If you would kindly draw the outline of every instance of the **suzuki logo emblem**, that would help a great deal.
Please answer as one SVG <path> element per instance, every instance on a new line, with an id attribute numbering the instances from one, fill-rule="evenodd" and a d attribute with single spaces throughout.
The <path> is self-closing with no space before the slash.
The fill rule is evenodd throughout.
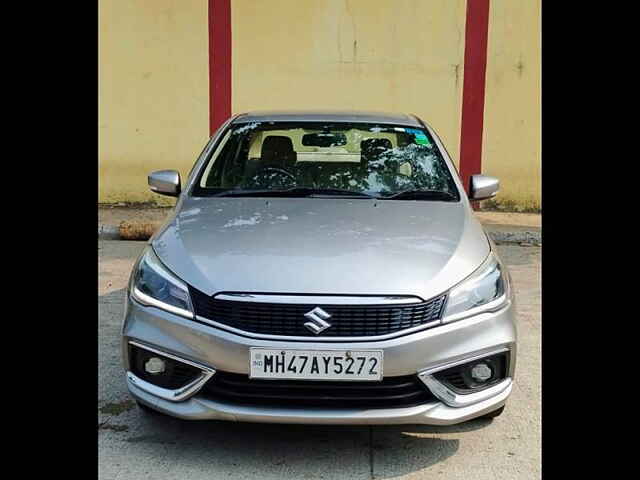
<path id="1" fill-rule="evenodd" d="M 305 327 L 317 335 L 332 326 L 326 320 L 332 316 L 319 307 L 317 307 L 303 315 L 311 321 L 304 323 Z"/>

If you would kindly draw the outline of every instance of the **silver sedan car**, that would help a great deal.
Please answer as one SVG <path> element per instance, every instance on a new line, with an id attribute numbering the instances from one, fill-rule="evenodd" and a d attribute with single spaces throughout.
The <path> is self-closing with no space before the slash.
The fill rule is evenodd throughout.
<path id="1" fill-rule="evenodd" d="M 129 281 L 122 333 L 122 353 L 128 389 L 143 411 L 190 419 L 317 424 L 454 424 L 478 417 L 499 416 L 511 392 L 516 362 L 516 328 L 514 299 L 509 276 L 492 243 L 473 213 L 469 202 L 492 197 L 498 192 L 498 179 L 481 175 L 471 176 L 467 194 L 447 152 L 435 132 L 416 116 L 365 112 L 250 112 L 232 117 L 211 137 L 183 186 L 178 171 L 164 170 L 149 174 L 150 190 L 178 198 L 174 211 L 150 240 L 135 265 Z"/>

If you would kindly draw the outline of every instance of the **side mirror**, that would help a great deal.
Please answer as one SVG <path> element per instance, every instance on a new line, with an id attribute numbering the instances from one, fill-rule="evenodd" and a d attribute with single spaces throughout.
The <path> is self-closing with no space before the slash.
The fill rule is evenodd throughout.
<path id="1" fill-rule="evenodd" d="M 173 196 L 179 196 L 181 189 L 181 181 L 179 172 L 174 170 L 159 170 L 151 173 L 148 177 L 148 183 L 151 191 L 162 195 Z"/>
<path id="2" fill-rule="evenodd" d="M 482 175 L 474 175 L 470 177 L 469 199 L 476 201 L 488 199 L 494 197 L 499 191 L 499 180 L 494 177 Z"/>

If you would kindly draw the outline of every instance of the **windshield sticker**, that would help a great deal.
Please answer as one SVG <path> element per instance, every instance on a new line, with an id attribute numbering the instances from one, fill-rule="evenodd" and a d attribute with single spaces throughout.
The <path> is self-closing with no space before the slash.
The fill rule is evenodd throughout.
<path id="1" fill-rule="evenodd" d="M 430 146 L 430 144 L 425 134 L 416 134 L 415 137 L 415 142 L 418 144 L 423 145 Z"/>
<path id="2" fill-rule="evenodd" d="M 406 128 L 406 132 L 414 135 L 414 139 L 416 144 L 422 145 L 431 146 L 431 145 L 427 137 L 424 133 L 423 131 L 416 129 L 412 129 Z"/>

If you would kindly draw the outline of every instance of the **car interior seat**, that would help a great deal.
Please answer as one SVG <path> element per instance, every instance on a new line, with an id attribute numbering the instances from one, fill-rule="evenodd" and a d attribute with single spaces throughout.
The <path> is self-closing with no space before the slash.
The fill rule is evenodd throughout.
<path id="1" fill-rule="evenodd" d="M 256 159 L 248 159 L 245 170 L 245 178 L 250 185 L 257 180 L 266 169 L 274 169 L 286 171 L 295 176 L 295 167 L 297 160 L 297 155 L 294 149 L 292 139 L 286 136 L 276 135 L 270 135 L 264 139 L 261 149 L 261 157 Z"/>

